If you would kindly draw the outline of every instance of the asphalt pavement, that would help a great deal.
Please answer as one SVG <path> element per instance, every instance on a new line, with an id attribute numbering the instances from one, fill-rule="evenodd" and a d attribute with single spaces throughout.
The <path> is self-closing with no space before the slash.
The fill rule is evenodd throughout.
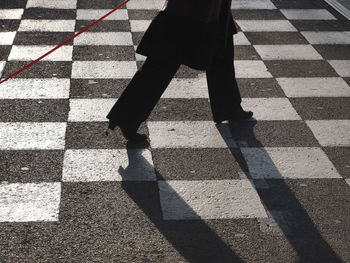
<path id="1" fill-rule="evenodd" d="M 308 262 L 350 262 L 350 22 L 322 0 L 232 0 L 232 14 L 239 32 L 233 36 L 235 74 L 242 96 L 243 109 L 254 111 L 254 120 L 216 123 L 212 120 L 205 72 L 181 66 L 147 121 L 142 123 L 139 132 L 149 134 L 150 145 L 127 143 L 118 129 L 112 137 L 105 136 L 108 112 L 146 58 L 134 52 L 149 24 L 163 6 L 163 0 L 131 0 L 121 9 L 33 66 L 0 85 L 0 262 L 262 262 L 267 263 Z M 4 79 L 110 11 L 122 1 L 112 0 L 0 0 L 0 78 Z"/>

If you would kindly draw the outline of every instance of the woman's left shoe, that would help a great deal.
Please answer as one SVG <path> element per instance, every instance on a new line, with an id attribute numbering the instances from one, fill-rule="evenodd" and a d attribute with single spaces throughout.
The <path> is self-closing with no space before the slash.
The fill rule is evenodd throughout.
<path id="1" fill-rule="evenodd" d="M 105 132 L 108 137 L 114 130 L 117 125 L 120 129 L 125 139 L 132 142 L 142 142 L 147 140 L 148 138 L 149 137 L 145 134 L 141 134 L 137 133 L 137 128 L 138 130 L 139 125 L 131 124 L 122 124 L 122 125 L 117 123 L 112 120 L 110 120 L 106 132 Z"/>

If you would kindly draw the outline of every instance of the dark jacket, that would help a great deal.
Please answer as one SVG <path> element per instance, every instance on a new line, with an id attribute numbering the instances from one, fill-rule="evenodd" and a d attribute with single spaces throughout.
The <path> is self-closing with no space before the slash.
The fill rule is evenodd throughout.
<path id="1" fill-rule="evenodd" d="M 146 56 L 160 57 L 164 59 L 178 62 L 198 70 L 205 70 L 209 67 L 214 56 L 218 54 L 223 49 L 228 38 L 237 33 L 237 29 L 234 23 L 230 7 L 231 5 L 231 0 L 169 0 L 166 8 L 158 13 L 149 26 L 137 48 L 136 53 Z"/>

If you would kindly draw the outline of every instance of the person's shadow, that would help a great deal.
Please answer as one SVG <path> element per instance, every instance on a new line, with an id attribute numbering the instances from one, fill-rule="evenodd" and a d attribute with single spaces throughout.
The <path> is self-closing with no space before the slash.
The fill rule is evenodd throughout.
<path id="1" fill-rule="evenodd" d="M 268 234 L 285 236 L 294 249 L 298 256 L 297 262 L 343 262 L 322 237 L 305 210 L 283 179 L 259 140 L 255 137 L 254 128 L 257 122 L 253 121 L 245 121 L 217 124 L 217 128 L 228 145 L 232 143 L 228 141 L 233 138 L 239 146 L 238 150 L 241 154 L 237 154 L 237 148 L 229 148 L 238 163 L 245 174 L 246 178 L 250 180 L 256 189 L 269 217 L 258 219 L 261 231 Z M 162 215 L 161 202 L 159 194 L 159 186 L 167 183 L 160 173 L 144 157 L 142 153 L 145 149 L 137 147 L 131 144 L 127 144 L 127 152 L 130 165 L 126 168 L 120 167 L 118 171 L 122 178 L 122 188 L 159 231 L 182 256 L 188 262 L 244 262 L 229 245 L 224 242 L 203 220 L 164 220 Z M 250 168 L 241 152 L 252 146 L 259 149 L 257 158 L 263 157 L 267 171 L 275 175 L 274 179 L 252 178 Z M 190 214 L 192 218 L 196 218 L 196 213 L 168 184 L 166 189 L 172 192 L 176 199 L 180 201 L 180 206 Z M 146 182 L 141 180 L 138 174 L 143 173 L 151 174 L 155 172 L 157 181 Z M 223 126 L 228 126 L 231 132 L 232 138 L 227 138 L 227 129 Z M 138 187 L 147 183 L 155 186 L 147 188 Z M 156 200 L 147 197 L 156 194 L 152 191 L 158 191 Z M 137 180 L 141 181 L 135 184 Z"/>
<path id="2" fill-rule="evenodd" d="M 343 262 L 337 255 L 331 247 L 323 238 L 309 216 L 307 212 L 284 180 L 262 143 L 256 137 L 254 131 L 254 127 L 258 122 L 254 119 L 246 121 L 233 121 L 226 123 L 216 124 L 217 128 L 221 134 L 227 145 L 229 145 L 229 139 L 236 141 L 238 148 L 238 156 L 236 148 L 229 148 L 245 175 L 250 181 L 256 189 L 263 204 L 269 216 L 267 219 L 259 219 L 261 231 L 275 235 L 281 235 L 286 237 L 298 256 L 298 262 L 326 262 L 328 263 Z M 228 138 L 224 134 L 228 129 L 223 130 L 224 125 L 228 126 L 232 137 Z"/>
<path id="3" fill-rule="evenodd" d="M 135 203 L 138 207 L 149 219 L 159 231 L 187 262 L 209 263 L 226 262 L 234 263 L 239 262 L 244 262 L 203 220 L 164 220 L 162 215 L 161 204 L 159 193 L 159 184 L 166 188 L 166 190 L 171 192 L 173 198 L 177 199 L 177 204 L 189 214 L 193 218 L 199 217 L 193 210 L 166 182 L 160 173 L 147 160 L 142 154 L 145 149 L 140 148 L 138 149 L 133 144 L 127 144 L 127 152 L 129 161 L 129 165 L 125 168 L 120 166 L 118 171 L 122 178 L 122 188 L 125 192 Z M 146 174 L 146 178 L 150 179 L 150 173 L 155 172 L 156 177 L 156 181 L 142 181 L 138 174 L 142 173 Z M 156 194 L 157 196 L 156 200 L 152 197 Z M 148 184 L 149 187 L 141 187 Z M 179 262 L 175 258 L 173 262 Z"/>

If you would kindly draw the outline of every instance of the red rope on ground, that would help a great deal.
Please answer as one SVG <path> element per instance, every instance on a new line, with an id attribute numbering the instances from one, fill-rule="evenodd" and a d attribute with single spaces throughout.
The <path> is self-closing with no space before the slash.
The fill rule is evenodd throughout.
<path id="1" fill-rule="evenodd" d="M 86 27 L 84 29 L 77 33 L 75 35 L 68 39 L 63 42 L 37 59 L 33 61 L 21 69 L 11 75 L 0 82 L 0 84 L 12 78 L 26 69 L 30 67 L 50 54 L 59 48 L 63 46 L 72 40 L 76 37 L 84 32 L 104 19 L 111 14 L 131 0 L 127 0 L 125 1 L 114 9 L 102 17 Z"/>

